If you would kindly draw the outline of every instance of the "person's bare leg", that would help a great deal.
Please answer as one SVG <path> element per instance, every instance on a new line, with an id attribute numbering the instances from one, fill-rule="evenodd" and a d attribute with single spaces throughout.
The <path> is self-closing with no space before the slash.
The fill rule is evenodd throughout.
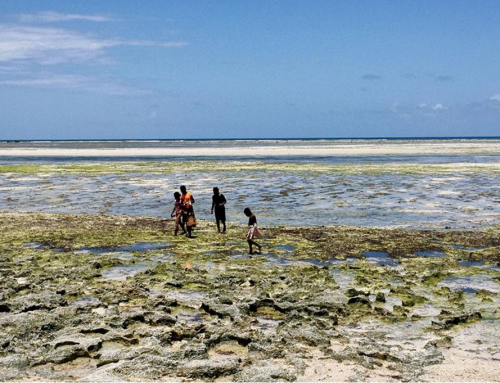
<path id="1" fill-rule="evenodd" d="M 261 252 L 262 246 L 254 241 L 252 240 L 248 240 L 249 245 L 252 252 L 252 245 L 253 245 L 257 246 L 259 250 L 258 249 L 258 254 L 262 253 Z"/>
<path id="2" fill-rule="evenodd" d="M 220 230 L 220 220 L 217 219 L 216 221 L 217 229 L 218 233 L 222 232 Z"/>
<path id="3" fill-rule="evenodd" d="M 225 234 L 226 232 L 226 221 L 224 220 L 222 221 L 223 225 L 223 229 L 222 233 Z"/>
<path id="4" fill-rule="evenodd" d="M 180 220 L 180 226 L 183 232 L 183 234 L 186 234 L 186 230 L 185 226 L 186 226 L 184 221 L 184 217 L 181 217 Z"/>

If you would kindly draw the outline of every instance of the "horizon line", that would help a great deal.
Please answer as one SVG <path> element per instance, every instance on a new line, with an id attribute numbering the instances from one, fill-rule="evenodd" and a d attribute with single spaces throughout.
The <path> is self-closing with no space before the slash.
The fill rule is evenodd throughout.
<path id="1" fill-rule="evenodd" d="M 43 142 L 79 142 L 92 141 L 96 142 L 111 141 L 192 141 L 273 141 L 316 140 L 427 140 L 466 139 L 500 139 L 500 136 L 406 136 L 374 136 L 370 137 L 295 137 L 247 138 L 71 138 L 65 139 L 61 138 L 47 139 L 39 139 L 35 138 L 25 139 L 0 139 L 0 142 L 11 142 L 15 143 L 20 142 L 32 142 L 36 141 Z"/>

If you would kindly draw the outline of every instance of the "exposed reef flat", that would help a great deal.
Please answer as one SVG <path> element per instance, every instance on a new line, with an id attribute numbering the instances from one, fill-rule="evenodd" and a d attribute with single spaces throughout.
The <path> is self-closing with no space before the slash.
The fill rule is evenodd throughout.
<path id="1" fill-rule="evenodd" d="M 264 254 L 249 257 L 244 237 L 246 227 L 231 225 L 226 236 L 214 234 L 214 225 L 201 220 L 195 239 L 171 236 L 172 223 L 153 218 L 80 214 L 5 213 L 0 213 L 0 374 L 2 380 L 169 380 L 298 381 L 327 379 L 331 381 L 498 380 L 500 369 L 500 228 L 471 231 L 407 230 L 346 227 L 264 227 Z"/>
<path id="2" fill-rule="evenodd" d="M 113 215 L 168 216 L 165 198 L 171 199 L 172 192 L 185 182 L 197 200 L 197 213 L 199 218 L 212 218 L 209 214 L 213 187 L 217 185 L 228 199 L 227 213 L 232 221 L 238 218 L 245 207 L 250 206 L 258 212 L 259 222 L 265 226 L 282 224 L 299 226 L 338 225 L 388 227 L 474 229 L 500 224 L 500 186 L 497 181 L 500 170 L 500 163 L 459 163 L 437 164 L 407 163 L 350 164 L 336 165 L 321 163 L 304 163 L 261 161 L 122 161 L 104 161 L 100 162 L 6 162 L 0 165 L 0 210 L 17 211 L 40 211 L 50 213 L 103 213 Z"/>

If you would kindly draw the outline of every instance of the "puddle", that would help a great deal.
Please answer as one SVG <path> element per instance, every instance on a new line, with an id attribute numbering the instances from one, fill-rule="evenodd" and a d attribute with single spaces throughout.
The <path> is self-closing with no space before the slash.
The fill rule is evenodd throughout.
<path id="1" fill-rule="evenodd" d="M 39 250 L 48 248 L 49 247 L 45 244 L 40 242 L 27 242 L 22 244 L 24 247 L 36 250 Z"/>
<path id="2" fill-rule="evenodd" d="M 150 296 L 153 297 L 163 296 L 163 297 L 176 300 L 179 302 L 200 303 L 206 297 L 207 293 L 202 291 L 192 290 L 175 290 L 167 291 L 159 289 L 150 289 Z"/>
<path id="3" fill-rule="evenodd" d="M 441 312 L 441 310 L 437 308 L 431 303 L 426 303 L 414 309 L 412 313 L 423 317 L 433 317 L 439 315 Z"/>
<path id="4" fill-rule="evenodd" d="M 155 262 L 141 262 L 136 264 L 124 265 L 120 265 L 104 271 L 102 272 L 103 280 L 109 280 L 124 281 L 128 277 L 132 277 L 139 273 L 152 269 L 156 264 Z"/>
<path id="5" fill-rule="evenodd" d="M 254 259 L 254 258 L 259 255 L 254 255 L 250 256 L 249 254 L 236 254 L 238 255 L 233 255 L 228 259 L 233 260 L 247 260 Z"/>
<path id="6" fill-rule="evenodd" d="M 164 249 L 172 245 L 170 244 L 172 243 L 167 243 L 147 242 L 139 242 L 137 243 L 120 247 L 116 248 L 116 251 L 135 252 L 145 252 L 155 250 L 159 250 Z"/>
<path id="7" fill-rule="evenodd" d="M 486 248 L 486 246 L 476 247 L 466 247 L 462 245 L 452 244 L 445 244 L 445 245 L 454 249 L 460 250 L 471 251 L 477 251 L 482 250 Z"/>
<path id="8" fill-rule="evenodd" d="M 398 263 L 396 259 L 390 257 L 388 253 L 386 252 L 372 251 L 368 251 L 361 254 L 365 256 L 367 261 L 371 263 L 376 264 L 383 266 L 396 267 L 398 266 Z"/>
<path id="9" fill-rule="evenodd" d="M 484 264 L 484 262 L 480 261 L 461 261 L 463 262 L 459 262 L 460 267 L 461 266 L 468 267 L 476 267 L 483 266 Z"/>
<path id="10" fill-rule="evenodd" d="M 398 298 L 391 295 L 386 296 L 386 300 L 383 305 L 384 308 L 392 312 L 394 308 L 394 306 L 402 306 L 402 300 Z"/>
<path id="11" fill-rule="evenodd" d="M 474 294 L 478 291 L 475 289 L 467 287 L 463 287 L 465 288 L 462 288 L 462 291 L 465 293 L 469 293 Z"/>
<path id="12" fill-rule="evenodd" d="M 162 254 L 162 255 L 151 257 L 152 260 L 158 262 L 167 262 L 172 260 L 170 254 Z"/>
<path id="13" fill-rule="evenodd" d="M 491 270 L 500 270 L 500 263 L 499 263 L 495 265 L 492 265 L 484 266 L 484 269 Z"/>
<path id="14" fill-rule="evenodd" d="M 201 323 L 203 322 L 203 318 L 201 314 L 198 310 L 186 307 L 176 307 L 172 309 L 172 315 L 176 317 L 179 321 L 197 323 Z"/>
<path id="15" fill-rule="evenodd" d="M 89 248 L 85 247 L 74 251 L 73 253 L 76 254 L 99 254 L 110 253 L 111 251 L 111 249 L 99 248 Z"/>
<path id="16" fill-rule="evenodd" d="M 25 262 L 26 261 L 30 261 L 34 259 L 34 257 L 30 256 L 25 256 L 21 257 L 18 257 L 14 259 L 14 263 L 18 264 L 19 263 Z"/>
<path id="17" fill-rule="evenodd" d="M 292 252 L 296 250 L 297 249 L 293 246 L 289 245 L 276 245 L 275 248 L 281 250 L 290 251 Z"/>
<path id="18" fill-rule="evenodd" d="M 420 256 L 431 258 L 439 258 L 446 257 L 446 253 L 442 251 L 418 251 L 420 252 L 415 252 L 415 255 Z"/>
<path id="19" fill-rule="evenodd" d="M 70 306 L 85 306 L 94 305 L 100 303 L 100 300 L 94 297 L 90 296 L 85 296 L 87 297 L 82 297 L 77 299 L 77 300 L 70 302 L 69 303 Z"/>
<path id="20" fill-rule="evenodd" d="M 311 264 L 319 267 L 330 266 L 341 263 L 352 263 L 356 260 L 343 259 L 339 259 L 333 258 L 327 260 L 309 259 L 292 259 L 285 257 L 281 257 L 273 253 L 266 253 L 268 254 L 257 255 L 253 255 L 254 260 L 260 258 L 258 257 L 267 258 L 266 263 L 270 263 L 276 265 L 281 265 L 285 266 L 290 265 Z M 240 256 L 236 259 L 253 259 L 248 256 Z"/>
<path id="21" fill-rule="evenodd" d="M 123 246 L 115 248 L 96 248 L 84 247 L 78 250 L 74 251 L 75 254 L 84 254 L 88 253 L 99 254 L 114 254 L 119 253 L 142 252 L 148 252 L 148 251 L 165 249 L 171 245 L 171 243 L 145 242 L 139 242 L 134 244 Z"/>
<path id="22" fill-rule="evenodd" d="M 447 287 L 454 291 L 461 290 L 465 292 L 473 293 L 479 290 L 483 289 L 492 292 L 496 293 L 500 292 L 500 285 L 493 280 L 492 281 L 493 276 L 486 274 L 476 274 L 474 275 L 469 275 L 457 277 L 447 277 L 438 283 L 438 287 Z"/>
<path id="23" fill-rule="evenodd" d="M 334 279 L 337 284 L 338 285 L 343 289 L 348 287 L 352 285 L 356 274 L 351 272 L 341 270 L 337 269 L 332 269 L 328 272 Z"/>
<path id="24" fill-rule="evenodd" d="M 276 333 L 278 327 L 281 322 L 281 321 L 274 319 L 267 318 L 265 317 L 257 316 L 257 319 L 258 323 L 256 327 L 257 327 L 257 329 L 264 333 Z"/>

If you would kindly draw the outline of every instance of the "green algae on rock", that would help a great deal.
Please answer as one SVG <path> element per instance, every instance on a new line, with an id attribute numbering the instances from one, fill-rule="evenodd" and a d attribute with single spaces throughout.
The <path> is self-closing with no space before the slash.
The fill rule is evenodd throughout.
<path id="1" fill-rule="evenodd" d="M 211 224 L 200 219 L 197 239 L 171 236 L 173 222 L 152 218 L 82 214 L 74 215 L 1 212 L 0 217 L 0 278 L 0 375 L 6 380 L 40 379 L 45 380 L 68 380 L 75 376 L 91 380 L 160 379 L 287 380 L 300 379 L 310 360 L 310 350 L 317 350 L 336 363 L 355 364 L 360 375 L 381 367 L 393 371 L 394 379 L 402 381 L 419 379 L 429 366 L 443 362 L 442 350 L 454 348 L 454 339 L 469 326 L 480 323 L 486 329 L 499 318 L 500 292 L 495 287 L 500 274 L 493 266 L 499 261 L 499 237 L 497 228 L 480 231 L 444 231 L 364 228 L 354 227 L 275 227 L 263 229 L 265 250 L 261 257 L 241 258 L 246 249 L 244 226 L 230 225 L 226 236 L 217 236 Z M 387 252 L 397 263 L 397 267 L 370 261 L 362 254 L 368 251 Z M 477 293 L 467 293 L 454 288 L 453 281 L 463 282 L 466 275 L 473 282 L 479 281 Z M 115 269 L 130 268 L 138 272 L 126 277 L 106 280 L 106 274 Z M 429 257 L 414 255 L 421 251 L 443 251 L 444 257 Z M 464 259 L 475 260 L 479 257 L 484 264 L 479 267 L 461 266 Z M 486 248 L 469 252 L 449 245 Z M 138 265 L 149 265 L 137 270 Z"/>

